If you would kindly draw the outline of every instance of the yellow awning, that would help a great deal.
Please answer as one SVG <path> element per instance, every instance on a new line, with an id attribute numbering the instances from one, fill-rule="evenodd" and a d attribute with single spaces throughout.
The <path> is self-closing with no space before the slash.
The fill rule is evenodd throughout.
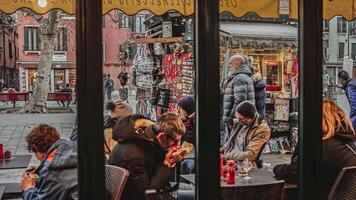
<path id="1" fill-rule="evenodd" d="M 174 10 L 186 16 L 194 14 L 194 0 L 103 0 L 103 15 L 114 9 L 118 9 L 129 15 L 133 15 L 143 10 L 147 10 L 157 15 L 161 15 L 171 10 Z M 219 0 L 220 12 L 229 12 L 239 18 L 249 12 L 254 12 L 264 18 L 279 18 L 279 0 Z M 52 9 L 60 9 L 69 14 L 74 14 L 75 10 L 74 8 L 75 0 L 0 0 L 0 10 L 8 14 L 14 13 L 17 10 L 23 8 L 28 8 L 39 14 L 43 14 Z M 356 0 L 323 0 L 323 18 L 328 20 L 335 16 L 340 15 L 351 21 L 356 17 Z M 298 0 L 289 0 L 289 17 L 292 19 L 298 19 Z"/>
<path id="2" fill-rule="evenodd" d="M 0 0 L 0 10 L 5 13 L 10 14 L 11 14 L 22 8 L 28 8 L 38 14 L 44 14 L 53 9 L 60 9 L 64 11 L 69 14 L 74 14 L 74 8 L 75 0 Z"/>
<path id="3" fill-rule="evenodd" d="M 249 12 L 254 12 L 263 18 L 278 18 L 279 16 L 279 0 L 220 0 L 219 2 L 220 12 L 229 12 L 235 16 L 240 17 L 244 15 Z"/>
<path id="4" fill-rule="evenodd" d="M 323 0 L 323 19 L 328 20 L 336 16 L 343 16 L 346 20 L 351 20 L 355 19 L 356 15 L 356 0 Z M 298 19 L 298 0 L 290 0 L 290 18 L 293 19 Z"/>
<path id="5" fill-rule="evenodd" d="M 156 15 L 161 15 L 171 10 L 174 10 L 186 16 L 194 14 L 194 0 L 103 0 L 103 15 L 114 9 L 118 9 L 129 15 L 133 15 L 143 10 L 150 11 Z M 220 12 L 229 12 L 236 16 L 242 16 L 249 12 L 255 12 L 260 16 L 266 18 L 278 18 L 279 14 L 279 0 L 219 0 L 220 8 Z M 69 14 L 74 14 L 74 0 L 0 0 L 0 10 L 8 14 L 12 13 L 21 8 L 28 8 L 39 14 L 43 14 L 49 11 L 49 10 L 57 8 L 62 10 Z"/>

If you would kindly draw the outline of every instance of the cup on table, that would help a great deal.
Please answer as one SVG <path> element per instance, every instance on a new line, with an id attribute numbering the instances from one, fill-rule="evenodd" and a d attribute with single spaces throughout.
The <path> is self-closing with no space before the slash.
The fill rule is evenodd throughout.
<path id="1" fill-rule="evenodd" d="M 237 166 L 237 175 L 241 177 L 243 177 L 247 176 L 247 171 L 243 168 L 242 163 L 238 163 Z"/>
<path id="2" fill-rule="evenodd" d="M 0 144 L 0 159 L 4 159 L 3 145 L 4 144 Z"/>
<path id="3" fill-rule="evenodd" d="M 9 150 L 5 151 L 4 155 L 5 159 L 10 159 L 11 157 L 11 151 L 7 151 Z"/>

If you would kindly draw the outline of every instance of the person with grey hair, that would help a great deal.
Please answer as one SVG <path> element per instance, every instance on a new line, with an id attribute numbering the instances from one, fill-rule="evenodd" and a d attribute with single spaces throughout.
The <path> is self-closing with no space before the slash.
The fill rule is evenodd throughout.
<path id="1" fill-rule="evenodd" d="M 250 67 L 245 64 L 246 60 L 244 56 L 238 54 L 232 56 L 229 60 L 229 75 L 225 80 L 223 86 L 223 92 L 224 90 L 223 99 L 223 121 L 226 127 L 228 135 L 233 125 L 233 120 L 235 116 L 237 106 L 242 102 L 248 100 L 254 103 L 255 98 L 253 82 L 251 78 L 252 74 Z M 225 136 L 226 139 L 229 136 Z"/>
<path id="2" fill-rule="evenodd" d="M 266 84 L 264 80 L 263 81 L 262 76 L 260 73 L 256 73 L 251 77 L 252 79 L 254 84 L 255 98 L 255 104 L 257 111 L 262 118 L 263 119 L 265 119 L 266 101 Z"/>

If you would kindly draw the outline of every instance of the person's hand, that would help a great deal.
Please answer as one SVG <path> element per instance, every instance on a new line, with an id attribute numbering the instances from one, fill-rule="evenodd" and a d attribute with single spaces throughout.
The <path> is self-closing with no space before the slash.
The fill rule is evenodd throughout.
<path id="1" fill-rule="evenodd" d="M 169 150 L 165 157 L 164 164 L 168 167 L 173 168 L 171 167 L 175 167 L 176 163 L 177 163 L 184 159 L 185 154 L 186 156 L 186 151 L 179 151 L 179 149 L 178 148 L 174 148 Z"/>
<path id="2" fill-rule="evenodd" d="M 22 178 L 20 186 L 23 191 L 26 191 L 31 188 L 35 187 L 35 175 L 32 173 L 25 172 L 22 176 Z"/>
<path id="3" fill-rule="evenodd" d="M 220 153 L 223 154 L 225 154 L 227 149 L 225 147 L 221 147 L 220 149 Z"/>

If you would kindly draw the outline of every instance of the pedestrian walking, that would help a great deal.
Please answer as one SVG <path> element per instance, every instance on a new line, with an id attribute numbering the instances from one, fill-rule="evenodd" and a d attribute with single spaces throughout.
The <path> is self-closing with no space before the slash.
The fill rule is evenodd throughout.
<path id="1" fill-rule="evenodd" d="M 106 78 L 104 87 L 107 94 L 107 98 L 108 100 L 112 100 L 111 94 L 114 90 L 114 82 L 112 78 L 111 80 L 111 76 L 109 73 Z"/>
<path id="2" fill-rule="evenodd" d="M 255 104 L 257 111 L 263 120 L 264 119 L 265 119 L 266 101 L 266 84 L 264 80 L 262 79 L 262 75 L 259 73 L 255 73 L 252 77 L 253 82 L 254 82 L 255 100 Z"/>
<path id="3" fill-rule="evenodd" d="M 355 130 L 356 126 L 356 80 L 350 78 L 349 73 L 343 70 L 339 72 L 338 75 L 339 80 L 342 85 L 342 89 L 344 89 L 348 100 L 350 105 L 350 111 L 349 118 L 351 119 L 352 125 Z"/>
<path id="4" fill-rule="evenodd" d="M 245 64 L 245 57 L 242 55 L 233 55 L 229 60 L 229 72 L 228 76 L 225 80 L 223 86 L 224 95 L 223 98 L 223 107 L 224 111 L 223 116 L 223 121 L 226 127 L 226 134 L 230 134 L 229 133 L 233 125 L 233 120 L 235 116 L 237 106 L 242 102 L 248 100 L 254 103 L 255 99 L 254 89 L 253 82 L 251 78 L 252 72 L 249 66 Z M 226 135 L 225 138 L 229 138 Z"/>

